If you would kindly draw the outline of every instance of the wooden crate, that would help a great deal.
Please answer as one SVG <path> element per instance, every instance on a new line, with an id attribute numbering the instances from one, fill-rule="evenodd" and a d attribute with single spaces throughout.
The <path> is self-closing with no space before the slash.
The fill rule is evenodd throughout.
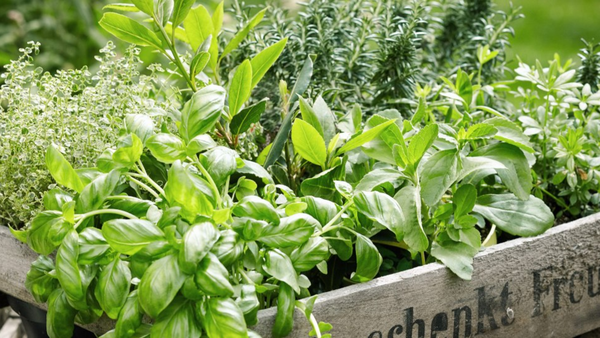
<path id="1" fill-rule="evenodd" d="M 333 337 L 392 338 L 403 337 L 424 338 L 467 337 L 483 335 L 487 337 L 572 337 L 600 328 L 600 215 L 593 215 L 580 220 L 557 226 L 539 237 L 517 239 L 488 248 L 475 256 L 473 281 L 462 281 L 440 264 L 432 264 L 320 295 L 315 306 L 314 313 L 318 320 L 333 324 Z M 15 240 L 6 228 L 0 229 L 0 290 L 28 302 L 34 301 L 24 287 L 24 280 L 30 264 L 38 256 L 25 245 Z M 260 324 L 253 329 L 267 338 L 274 319 L 275 309 L 259 311 Z M 297 310 L 292 337 L 307 337 L 310 328 L 306 320 Z M 112 323 L 107 319 L 86 328 L 99 333 L 109 330 Z"/>

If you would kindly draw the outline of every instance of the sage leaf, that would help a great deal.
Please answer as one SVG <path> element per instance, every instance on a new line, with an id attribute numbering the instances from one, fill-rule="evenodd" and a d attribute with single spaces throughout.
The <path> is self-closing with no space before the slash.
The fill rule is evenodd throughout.
<path id="1" fill-rule="evenodd" d="M 421 196 L 423 200 L 428 206 L 432 206 L 438 203 L 443 195 L 456 180 L 458 168 L 457 153 L 458 152 L 454 149 L 439 151 L 433 155 L 426 161 L 420 174 L 421 178 Z"/>

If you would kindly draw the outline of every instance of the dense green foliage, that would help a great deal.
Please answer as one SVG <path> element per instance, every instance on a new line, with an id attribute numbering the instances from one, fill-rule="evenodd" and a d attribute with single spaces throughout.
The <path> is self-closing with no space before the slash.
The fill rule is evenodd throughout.
<path id="1" fill-rule="evenodd" d="M 104 314 L 116 321 L 116 327 L 102 337 L 257 337 L 249 328 L 257 324 L 257 310 L 276 305 L 277 312 L 272 335 L 280 338 L 292 332 L 294 308 L 299 308 L 313 327 L 312 336 L 329 337 L 330 325 L 318 322 L 311 310 L 318 293 L 439 260 L 462 279 L 471 279 L 473 257 L 484 247 L 506 238 L 541 234 L 555 223 L 555 216 L 568 219 L 598 211 L 599 117 L 600 94 L 592 90 L 598 66 L 593 47 L 578 74 L 557 59 L 548 66 L 520 64 L 514 81 L 505 69 L 506 37 L 517 12 L 497 13 L 489 0 L 445 1 L 441 11 L 427 1 L 397 8 L 395 3 L 351 0 L 335 3 L 313 0 L 297 19 L 288 19 L 281 10 L 259 11 L 248 17 L 239 5 L 233 5 L 239 22 L 236 32 L 223 32 L 224 4 L 219 4 L 213 12 L 191 0 L 134 0 L 132 4 L 109 4 L 99 25 L 119 39 L 157 51 L 170 62 L 168 73 L 182 87 L 159 91 L 179 102 L 155 119 L 142 110 L 124 116 L 119 139 L 108 143 L 93 165 L 81 168 L 61 145 L 45 144 L 44 162 L 57 185 L 43 195 L 44 211 L 37 213 L 26 229 L 12 233 L 41 255 L 28 273 L 26 286 L 38 301 L 48 303 L 48 332 L 51 337 L 70 337 L 74 323 L 92 323 Z M 255 157 L 260 118 L 273 112 L 283 118 L 271 142 Z M 356 68 L 345 68 L 355 56 Z M 279 102 L 267 103 L 277 93 Z"/>

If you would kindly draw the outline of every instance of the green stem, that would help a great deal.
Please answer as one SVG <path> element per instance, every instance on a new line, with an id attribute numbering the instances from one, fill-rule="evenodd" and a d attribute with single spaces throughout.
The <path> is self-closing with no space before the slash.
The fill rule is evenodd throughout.
<path id="1" fill-rule="evenodd" d="M 220 208 L 222 204 L 222 201 L 220 193 L 218 188 L 216 184 L 211 176 L 204 167 L 196 156 L 195 155 L 193 159 L 188 157 L 188 159 L 192 160 L 194 164 L 195 164 L 197 168 L 202 174 L 208 182 L 215 197 L 217 201 L 217 207 Z"/>
<path id="2" fill-rule="evenodd" d="M 133 182 L 142 188 L 147 191 L 157 199 L 159 198 L 159 195 L 151 188 L 149 186 L 133 177 L 132 175 L 136 175 L 132 173 L 126 173 L 126 177 Z"/>
<path id="3" fill-rule="evenodd" d="M 73 226 L 76 230 L 80 224 L 87 218 L 93 216 L 103 214 L 114 214 L 122 216 L 131 219 L 139 219 L 136 216 L 125 211 L 117 209 L 101 209 L 97 210 L 91 211 L 90 212 L 83 214 L 79 215 L 79 217 L 77 223 Z"/>
<path id="4" fill-rule="evenodd" d="M 169 48 L 173 55 L 173 59 L 166 53 L 162 53 L 168 58 L 177 66 L 180 72 L 192 90 L 196 92 L 197 90 L 194 82 L 192 82 L 181 61 L 178 54 L 175 45 L 174 47 L 174 42 L 169 39 L 168 35 L 165 30 L 155 17 L 153 18 Z M 175 31 L 176 27 L 173 27 L 173 31 Z"/>
<path id="5" fill-rule="evenodd" d="M 492 228 L 491 228 L 489 233 L 488 235 L 482 243 L 481 246 L 486 246 L 486 244 L 490 241 L 494 234 L 496 229 L 496 225 L 494 224 L 492 224 Z"/>
<path id="6" fill-rule="evenodd" d="M 339 227 L 334 224 L 339 220 L 339 219 L 352 204 L 353 206 L 353 201 L 348 201 L 342 208 L 322 229 L 321 231 L 313 235 L 313 237 L 316 237 L 321 235 L 335 228 Z M 346 229 L 354 233 L 357 233 L 353 230 L 345 227 L 340 227 L 345 229 Z"/>
<path id="7" fill-rule="evenodd" d="M 134 166 L 135 170 L 142 176 L 140 177 L 144 179 L 161 194 L 165 197 L 165 193 L 163 189 L 148 175 L 142 162 L 138 160 L 138 166 Z"/>

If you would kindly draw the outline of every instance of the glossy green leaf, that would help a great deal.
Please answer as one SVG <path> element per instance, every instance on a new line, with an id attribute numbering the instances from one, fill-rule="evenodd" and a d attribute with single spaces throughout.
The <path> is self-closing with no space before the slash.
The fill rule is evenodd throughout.
<path id="1" fill-rule="evenodd" d="M 138 291 L 134 289 L 128 296 L 120 312 L 119 312 L 117 321 L 115 325 L 115 331 L 116 337 L 123 337 L 128 338 L 133 336 L 142 323 L 143 313 L 138 300 Z"/>
<path id="2" fill-rule="evenodd" d="M 518 197 L 524 201 L 528 198 L 533 187 L 533 180 L 528 162 L 522 150 L 510 144 L 502 143 L 496 143 L 478 149 L 471 153 L 471 156 L 483 156 L 502 163 L 506 169 L 497 168 L 496 171 L 506 186 Z"/>
<path id="3" fill-rule="evenodd" d="M 235 231 L 231 230 L 225 230 L 220 232 L 219 240 L 215 244 L 211 250 L 212 253 L 214 253 L 223 265 L 228 266 L 238 261 L 243 252 L 244 248 L 243 243 L 240 241 L 239 236 Z"/>
<path id="4" fill-rule="evenodd" d="M 116 37 L 126 42 L 135 44 L 141 46 L 153 46 L 159 49 L 161 49 L 162 44 L 158 36 L 148 28 L 128 17 L 117 13 L 105 13 L 99 22 L 100 26 Z"/>
<path id="5" fill-rule="evenodd" d="M 174 299 L 164 311 L 160 313 L 160 314 L 153 324 L 150 337 L 200 337 L 202 333 L 201 325 L 196 318 L 194 308 L 192 302 L 180 296 Z"/>
<path id="6" fill-rule="evenodd" d="M 421 129 L 417 134 L 413 136 L 410 143 L 408 147 L 408 159 L 411 164 L 416 165 L 419 163 L 423 156 L 433 143 L 438 135 L 438 128 L 437 124 L 430 124 Z"/>
<path id="7" fill-rule="evenodd" d="M 270 223 L 277 225 L 279 224 L 280 220 L 279 216 L 272 204 L 261 198 L 257 196 L 247 196 L 234 206 L 232 210 L 233 214 L 239 217 L 250 217 L 254 219 L 263 220 Z"/>
<path id="8" fill-rule="evenodd" d="M 177 160 L 184 160 L 187 156 L 186 147 L 182 140 L 178 137 L 176 135 L 164 133 L 159 133 L 150 137 L 146 143 L 147 148 L 149 149 L 153 156 L 161 162 L 169 164 Z"/>
<path id="9" fill-rule="evenodd" d="M 54 251 L 59 246 L 63 239 L 70 230 L 73 229 L 73 225 L 68 222 L 62 217 L 62 213 L 57 211 L 44 211 L 36 215 L 27 231 L 27 244 L 36 252 L 43 255 L 48 255 Z"/>
<path id="10" fill-rule="evenodd" d="M 194 4 L 196 0 L 174 0 L 174 5 L 171 18 L 172 25 L 175 27 L 182 23 L 189 13 L 191 8 Z"/>
<path id="11" fill-rule="evenodd" d="M 169 21 L 173 11 L 174 4 L 174 0 L 154 0 L 154 16 L 160 25 L 164 27 Z"/>
<path id="12" fill-rule="evenodd" d="M 307 204 L 307 208 L 304 212 L 309 215 L 316 219 L 322 226 L 326 225 L 331 219 L 333 219 L 338 212 L 338 208 L 336 204 L 328 200 L 323 199 L 318 197 L 310 196 L 306 196 L 301 199 Z"/>
<path id="13" fill-rule="evenodd" d="M 57 338 L 72 337 L 73 335 L 75 317 L 78 311 L 70 306 L 65 293 L 64 290 L 59 288 L 52 292 L 48 299 L 48 310 L 46 320 L 46 327 L 47 333 L 50 338 Z"/>
<path id="14" fill-rule="evenodd" d="M 195 280 L 196 284 L 201 291 L 207 295 L 212 296 L 231 297 L 234 292 L 233 288 L 229 280 L 229 274 L 227 270 L 215 255 L 211 253 L 208 253 L 199 264 L 195 273 Z"/>
<path id="15" fill-rule="evenodd" d="M 44 193 L 43 200 L 44 210 L 52 210 L 61 211 L 64 204 L 73 200 L 73 198 L 71 195 L 59 188 L 54 188 L 49 190 Z"/>
<path id="16" fill-rule="evenodd" d="M 26 275 L 25 286 L 32 295 L 37 303 L 45 303 L 52 292 L 58 288 L 59 284 L 58 280 L 49 274 L 50 272 L 54 270 L 54 264 L 52 260 L 45 256 L 39 256 L 31 265 L 30 269 Z"/>
<path id="17" fill-rule="evenodd" d="M 357 266 L 356 271 L 351 276 L 351 280 L 358 282 L 365 282 L 375 277 L 378 272 L 383 260 L 376 247 L 370 239 L 360 234 L 357 234 L 356 243 L 356 248 Z"/>
<path id="18" fill-rule="evenodd" d="M 314 164 L 324 167 L 327 159 L 327 153 L 324 140 L 315 128 L 303 120 L 297 119 L 294 123 L 292 129 L 292 142 L 296 151 L 306 160 Z"/>
<path id="19" fill-rule="evenodd" d="M 204 135 L 199 135 L 190 140 L 187 146 L 186 151 L 187 155 L 191 157 L 199 153 L 213 148 L 217 146 L 217 143 L 207 134 L 202 134 Z"/>
<path id="20" fill-rule="evenodd" d="M 78 263 L 81 265 L 87 265 L 95 263 L 104 264 L 104 260 L 110 250 L 110 246 L 104 238 L 100 229 L 92 227 L 88 227 L 79 234 L 79 250 Z"/>
<path id="21" fill-rule="evenodd" d="M 252 67 L 249 60 L 245 60 L 236 70 L 230 84 L 229 93 L 229 113 L 231 117 L 235 116 L 239 112 L 241 108 L 248 99 L 250 97 L 252 81 Z"/>
<path id="22" fill-rule="evenodd" d="M 196 54 L 190 63 L 190 78 L 194 78 L 201 72 L 205 69 L 210 60 L 210 52 L 201 51 L 200 52 Z"/>
<path id="23" fill-rule="evenodd" d="M 184 20 L 183 23 L 188 39 L 193 51 L 197 51 L 200 46 L 209 36 L 213 35 L 213 25 L 211 17 L 207 10 L 203 5 L 200 5 L 190 10 L 187 16 Z"/>
<path id="24" fill-rule="evenodd" d="M 156 261 L 148 268 L 142 277 L 138 287 L 138 298 L 141 306 L 145 313 L 156 319 L 159 315 L 173 300 L 185 281 L 186 277 L 181 271 L 177 262 L 177 255 L 171 254 Z"/>
<path id="25" fill-rule="evenodd" d="M 211 216 L 214 208 L 214 197 L 211 189 L 207 182 L 194 173 L 192 173 L 187 165 L 182 165 L 181 161 L 175 161 L 170 169 L 168 173 L 168 180 L 164 189 L 167 200 L 171 206 L 178 206 L 182 207 L 180 214 L 185 218 L 191 222 L 195 219 L 198 214 L 202 215 Z"/>
<path id="26" fill-rule="evenodd" d="M 437 152 L 426 161 L 420 174 L 421 178 L 421 196 L 423 200 L 428 206 L 432 206 L 439 202 L 443 195 L 455 181 L 457 177 L 458 166 L 457 155 L 457 151 L 452 149 Z"/>
<path id="27" fill-rule="evenodd" d="M 136 163 L 140 158 L 143 152 L 143 144 L 139 137 L 135 134 L 130 134 L 121 138 L 118 142 L 117 149 L 112 155 L 113 161 L 126 167 L 130 167 Z"/>
<path id="28" fill-rule="evenodd" d="M 79 177 L 71 165 L 55 147 L 54 145 L 50 145 L 47 150 L 45 157 L 46 166 L 50 172 L 55 181 L 60 184 L 77 192 L 81 192 L 83 190 L 84 186 Z"/>
<path id="29" fill-rule="evenodd" d="M 153 134 L 154 130 L 154 122 L 150 116 L 142 114 L 127 114 L 125 118 L 125 125 L 128 132 L 137 135 L 140 140 L 145 144 L 147 139 Z"/>
<path id="30" fill-rule="evenodd" d="M 207 171 L 218 186 L 222 186 L 237 169 L 237 159 L 240 157 L 236 151 L 226 147 L 218 146 L 207 151 L 201 158 L 202 163 Z"/>
<path id="31" fill-rule="evenodd" d="M 300 293 L 300 288 L 298 284 L 296 272 L 290 259 L 285 253 L 277 249 L 267 250 L 265 254 L 265 263 L 263 266 L 264 270 L 270 275 L 276 279 L 286 283 L 297 293 Z"/>
<path id="32" fill-rule="evenodd" d="M 83 310 L 87 309 L 86 298 L 87 287 L 84 282 L 81 270 L 77 263 L 79 251 L 78 238 L 79 236 L 75 230 L 71 230 L 65 237 L 62 244 L 57 252 L 56 259 L 56 275 L 71 305 L 79 310 Z"/>
<path id="33" fill-rule="evenodd" d="M 292 286 L 282 282 L 279 287 L 279 291 L 277 305 L 277 311 L 274 324 L 273 323 L 272 333 L 275 338 L 279 338 L 284 337 L 290 334 L 293 328 L 293 315 L 295 307 L 295 294 Z"/>
<path id="34" fill-rule="evenodd" d="M 102 9 L 104 10 L 102 11 L 109 10 L 113 10 L 127 12 L 138 12 L 141 10 L 134 5 L 135 4 L 127 3 L 114 3 L 112 4 L 105 5 Z"/>
<path id="35" fill-rule="evenodd" d="M 334 180 L 338 172 L 338 166 L 324 171 L 318 174 L 311 178 L 305 179 L 301 184 L 301 191 L 303 195 L 308 196 L 313 196 L 325 199 L 333 199 L 336 193 L 334 184 Z"/>
<path id="36" fill-rule="evenodd" d="M 404 229 L 403 225 L 406 221 L 406 218 L 400 205 L 391 197 L 385 194 L 378 192 L 360 192 L 353 197 L 353 199 L 358 211 L 370 219 L 377 222 L 391 231 L 395 234 L 398 240 L 402 240 L 404 233 Z"/>
<path id="37" fill-rule="evenodd" d="M 211 338 L 244 338 L 248 337 L 247 328 L 242 311 L 232 299 L 224 298 L 211 297 L 202 304 L 202 324 L 207 335 Z"/>
<path id="38" fill-rule="evenodd" d="M 529 199 L 524 201 L 519 199 L 514 194 L 497 194 L 495 195 L 484 195 L 479 197 L 473 211 L 477 212 L 504 231 L 513 235 L 525 237 L 539 235 L 551 227 L 554 223 L 554 216 L 546 204 L 541 200 L 531 195 Z"/>
<path id="39" fill-rule="evenodd" d="M 145 247 L 154 242 L 164 239 L 164 232 L 150 221 L 138 219 L 115 219 L 105 222 L 102 228 L 102 233 L 104 237 L 113 249 L 122 254 L 133 255 Z"/>
<path id="40" fill-rule="evenodd" d="M 152 15 L 154 11 L 154 0 L 131 0 L 132 3 L 139 9 L 143 12 L 151 16 L 153 16 Z"/>
<path id="41" fill-rule="evenodd" d="M 381 169 L 376 169 L 367 173 L 361 180 L 355 188 L 356 191 L 371 191 L 377 187 L 385 183 L 390 182 L 394 182 L 399 180 L 405 176 L 402 173 L 396 169 L 388 168 Z"/>
<path id="42" fill-rule="evenodd" d="M 287 217 L 281 219 L 279 225 L 269 225 L 263 228 L 257 241 L 258 241 L 272 248 L 280 248 L 300 245 L 307 241 L 314 232 L 316 227 L 320 226 L 319 222 L 315 219 L 307 214 L 295 214 L 295 215 Z"/>
<path id="43" fill-rule="evenodd" d="M 209 222 L 204 222 L 190 226 L 183 238 L 182 246 L 179 252 L 179 263 L 183 271 L 189 274 L 193 274 L 195 272 L 198 265 L 203 259 L 217 241 L 219 234 L 213 224 Z"/>
<path id="44" fill-rule="evenodd" d="M 456 219 L 460 217 L 468 214 L 472 211 L 474 206 L 477 199 L 477 191 L 475 187 L 471 184 L 467 184 L 459 187 L 456 191 L 453 196 L 452 202 L 454 207 L 454 213 Z"/>
<path id="45" fill-rule="evenodd" d="M 359 147 L 373 140 L 386 130 L 390 125 L 394 124 L 395 120 L 390 120 L 385 122 L 363 132 L 355 137 L 351 139 L 343 146 L 337 151 L 337 154 L 341 154 Z"/>
<path id="46" fill-rule="evenodd" d="M 238 135 L 245 132 L 250 128 L 252 124 L 257 123 L 264 112 L 266 107 L 266 100 L 264 100 L 242 110 L 234 116 L 230 124 L 230 128 L 232 135 Z"/>
<path id="47" fill-rule="evenodd" d="M 127 262 L 123 261 L 117 256 L 114 260 L 103 268 L 99 275 L 98 282 L 96 286 L 95 293 L 96 298 L 102 308 L 110 318 L 117 319 L 118 316 L 121 309 L 125 303 L 129 294 L 131 278 L 132 278 Z"/>
<path id="48" fill-rule="evenodd" d="M 221 54 L 220 58 L 223 58 L 238 47 L 239 45 L 247 36 L 254 27 L 259 24 L 268 8 L 265 8 L 257 13 L 256 15 L 249 20 L 242 30 L 238 31 L 226 46 Z"/>
<path id="49" fill-rule="evenodd" d="M 116 188 L 119 182 L 121 174 L 116 170 L 114 170 L 109 173 L 100 175 L 84 188 L 77 200 L 76 209 L 77 213 L 83 213 L 95 210 L 101 208 L 107 197 L 111 195 Z"/>
<path id="50" fill-rule="evenodd" d="M 402 224 L 404 236 L 403 239 L 411 251 L 416 252 L 422 252 L 426 251 L 429 245 L 428 239 L 423 229 L 421 210 L 422 209 L 420 192 L 418 188 L 411 185 L 407 185 L 399 191 L 394 197 L 400 206 L 405 217 L 406 222 Z"/>
<path id="51" fill-rule="evenodd" d="M 236 303 L 244 315 L 245 321 L 248 326 L 253 326 L 258 323 L 258 319 L 257 315 L 260 307 L 260 303 L 257 296 L 256 289 L 255 285 L 241 284 L 240 296 L 236 299 Z"/>
<path id="52" fill-rule="evenodd" d="M 292 251 L 290 258 L 296 271 L 301 272 L 309 271 L 319 263 L 328 259 L 330 255 L 329 246 L 326 240 L 320 237 L 311 237 L 302 245 Z"/>
<path id="53" fill-rule="evenodd" d="M 253 58 L 251 59 L 252 73 L 252 77 L 251 88 L 254 88 L 279 57 L 285 46 L 287 42 L 287 38 L 285 38 L 280 41 L 268 47 L 263 50 Z"/>
<path id="54" fill-rule="evenodd" d="M 187 103 L 183 106 L 181 122 L 180 133 L 185 141 L 188 141 L 199 135 L 203 134 L 211 130 L 221 115 L 224 105 L 225 95 L 225 91 L 222 87 L 214 85 L 209 85 L 197 91 Z"/>
<path id="55" fill-rule="evenodd" d="M 317 114 L 309 103 L 303 98 L 299 96 L 299 106 L 301 115 L 303 120 L 315 128 L 319 134 L 323 137 L 324 136 L 323 132 L 323 128 L 317 116 Z"/>

